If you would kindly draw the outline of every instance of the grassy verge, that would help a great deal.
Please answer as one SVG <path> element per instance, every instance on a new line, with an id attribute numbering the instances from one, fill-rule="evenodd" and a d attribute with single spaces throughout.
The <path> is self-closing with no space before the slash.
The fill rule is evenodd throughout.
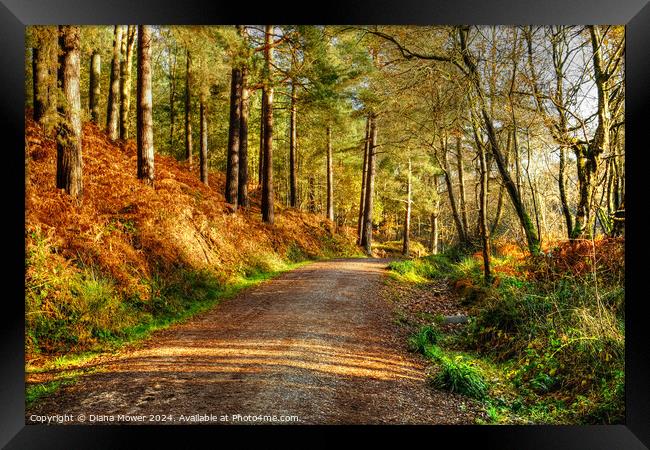
<path id="1" fill-rule="evenodd" d="M 258 260 L 245 267 L 239 275 L 232 277 L 226 282 L 220 282 L 212 273 L 183 270 L 179 270 L 165 278 L 158 277 L 148 281 L 148 296 L 125 296 L 116 290 L 108 278 L 103 278 L 94 267 L 82 267 L 75 270 L 61 266 L 48 271 L 47 277 L 41 275 L 41 283 L 36 283 L 33 277 L 28 285 L 26 300 L 28 321 L 26 331 L 28 351 L 31 357 L 26 364 L 26 378 L 39 381 L 27 383 L 26 402 L 29 407 L 40 399 L 55 392 L 59 387 L 76 382 L 80 376 L 97 370 L 92 366 L 100 357 L 130 344 L 147 338 L 154 332 L 183 321 L 204 311 L 248 288 L 311 262 L 306 260 L 297 260 L 300 255 L 295 254 L 285 260 L 274 255 L 261 255 Z M 55 291 L 60 301 L 56 304 L 42 301 L 42 292 Z M 34 260 L 38 255 L 30 254 L 32 267 L 45 268 Z"/>
<path id="2" fill-rule="evenodd" d="M 421 283 L 444 278 L 450 281 L 457 296 L 470 311 L 471 321 L 459 331 L 445 334 L 435 321 L 415 331 L 409 342 L 411 349 L 420 352 L 432 361 L 434 369 L 430 382 L 437 388 L 461 393 L 483 402 L 491 423 L 579 424 L 620 423 L 624 420 L 624 313 L 623 262 L 615 260 L 613 247 L 606 248 L 590 261 L 584 255 L 571 259 L 579 249 L 559 250 L 552 255 L 534 259 L 495 255 L 494 266 L 497 279 L 493 285 L 482 285 L 480 259 L 473 257 L 443 255 L 393 262 L 390 266 L 393 277 L 401 283 Z"/>

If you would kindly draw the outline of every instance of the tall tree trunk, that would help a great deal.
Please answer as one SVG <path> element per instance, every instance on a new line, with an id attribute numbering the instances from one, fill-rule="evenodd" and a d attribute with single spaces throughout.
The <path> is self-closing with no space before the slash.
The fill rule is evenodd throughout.
<path id="1" fill-rule="evenodd" d="M 112 59 L 109 86 L 109 93 L 107 105 L 107 132 L 110 139 L 114 141 L 119 138 L 119 105 L 120 83 L 120 52 L 122 37 L 122 26 L 115 24 L 114 31 L 113 55 Z"/>
<path id="2" fill-rule="evenodd" d="M 121 64 L 121 71 L 120 90 L 121 94 L 120 103 L 120 138 L 125 140 L 129 138 L 129 116 L 130 110 L 131 88 L 132 56 L 135 44 L 136 26 L 128 26 L 127 33 L 124 37 L 125 46 L 124 59 Z"/>
<path id="3" fill-rule="evenodd" d="M 490 246 L 490 238 L 488 225 L 487 212 L 488 182 L 488 170 L 486 160 L 486 152 L 482 142 L 477 142 L 478 152 L 479 152 L 480 174 L 480 205 L 479 209 L 480 225 L 480 231 L 482 242 L 482 248 L 484 271 L 484 281 L 488 284 L 491 280 L 490 255 L 491 251 Z M 478 140 L 478 135 L 476 135 L 477 139 Z"/>
<path id="4" fill-rule="evenodd" d="M 175 102 L 176 96 L 176 73 L 177 61 L 176 48 L 169 50 L 169 71 L 170 91 L 169 95 L 170 113 L 170 125 L 169 146 L 172 150 L 174 146 L 174 140 L 176 116 Z"/>
<path id="5" fill-rule="evenodd" d="M 327 126 L 327 217 L 330 221 L 334 221 L 333 191 L 333 180 L 332 153 L 331 130 L 331 126 Z"/>
<path id="6" fill-rule="evenodd" d="M 368 171 L 366 179 L 366 196 L 364 210 L 364 215 L 363 232 L 361 245 L 363 246 L 367 255 L 372 256 L 372 221 L 373 207 L 375 168 L 377 130 L 376 121 L 376 114 L 372 113 L 370 117 L 370 141 L 368 155 Z"/>
<path id="7" fill-rule="evenodd" d="M 412 173 L 411 160 L 409 157 L 408 165 L 407 188 L 407 198 L 405 215 L 403 235 L 403 247 L 402 251 L 403 255 L 408 256 L 410 251 L 410 238 L 411 216 L 411 199 L 412 179 L 411 181 Z"/>
<path id="8" fill-rule="evenodd" d="M 200 100 L 200 156 L 200 180 L 206 185 L 208 185 L 208 146 L 207 113 L 207 107 L 203 95 L 201 95 Z"/>
<path id="9" fill-rule="evenodd" d="M 434 174 L 433 179 L 433 185 L 435 194 L 436 194 L 432 211 L 430 217 L 431 226 L 430 235 L 430 240 L 429 249 L 432 255 L 438 254 L 438 237 L 439 233 L 438 226 L 438 220 L 440 205 L 440 198 L 438 194 L 438 176 Z"/>
<path id="10" fill-rule="evenodd" d="M 262 215 L 263 221 L 270 224 L 274 224 L 274 202 L 272 162 L 273 138 L 273 89 L 271 68 L 273 61 L 273 52 L 272 43 L 273 25 L 266 25 L 265 30 L 265 46 L 264 50 L 265 58 L 265 68 L 263 93 L 264 141 L 264 160 L 262 190 Z"/>
<path id="11" fill-rule="evenodd" d="M 248 67 L 244 66 L 241 70 L 241 111 L 239 149 L 239 153 L 238 192 L 238 205 L 244 207 L 249 207 L 248 188 L 248 127 L 250 95 L 250 90 L 248 86 Z"/>
<path id="12" fill-rule="evenodd" d="M 186 68 L 185 91 L 185 154 L 189 169 L 192 170 L 192 139 L 191 116 L 191 55 L 188 49 L 186 55 Z"/>
<path id="13" fill-rule="evenodd" d="M 295 82 L 292 82 L 291 87 L 290 121 L 290 132 L 289 153 L 290 187 L 290 206 L 295 208 L 297 205 L 297 187 L 296 164 L 296 93 Z"/>
<path id="14" fill-rule="evenodd" d="M 261 101 L 260 116 L 260 142 L 258 160 L 258 183 L 260 186 L 262 185 L 264 168 L 264 124 L 265 120 L 264 103 L 264 92 L 262 89 L 261 93 L 262 97 Z"/>
<path id="15" fill-rule="evenodd" d="M 464 177 L 464 166 L 463 162 L 462 153 L 461 138 L 457 136 L 456 141 L 456 148 L 457 166 L 459 185 L 459 193 L 460 209 L 462 224 L 465 236 L 469 236 L 469 230 L 467 214 L 467 205 L 465 188 Z"/>
<path id="16" fill-rule="evenodd" d="M 237 67 L 233 67 L 231 71 L 230 111 L 229 136 L 228 141 L 225 194 L 226 201 L 237 208 L 238 192 L 239 154 L 240 127 L 241 123 L 241 70 Z"/>
<path id="17" fill-rule="evenodd" d="M 364 143 L 364 153 L 362 171 L 362 179 L 360 201 L 358 218 L 357 231 L 357 245 L 361 245 L 364 217 L 365 197 L 366 181 L 368 158 L 369 141 L 370 125 L 370 119 L 368 115 L 366 122 L 366 127 Z"/>
<path id="18" fill-rule="evenodd" d="M 137 161 L 138 167 L 137 176 L 146 184 L 153 186 L 154 180 L 154 162 L 152 86 L 151 47 L 151 27 L 147 25 L 138 25 L 138 70 L 137 95 L 138 99 L 137 112 Z"/>
<path id="19" fill-rule="evenodd" d="M 80 84 L 80 29 L 76 26 L 59 26 L 59 47 L 60 53 L 59 58 L 58 81 L 62 90 L 64 102 L 57 107 L 61 119 L 58 126 L 57 151 L 57 175 L 56 180 L 57 188 L 64 189 L 66 193 L 76 198 L 81 197 L 83 192 L 82 172 L 83 168 L 82 157 L 82 136 L 81 113 Z"/>
<path id="20" fill-rule="evenodd" d="M 101 92 L 100 86 L 101 70 L 101 57 L 98 50 L 94 50 L 91 57 L 90 77 L 89 84 L 89 109 L 91 117 L 91 121 L 98 125 L 100 122 L 99 99 Z"/>

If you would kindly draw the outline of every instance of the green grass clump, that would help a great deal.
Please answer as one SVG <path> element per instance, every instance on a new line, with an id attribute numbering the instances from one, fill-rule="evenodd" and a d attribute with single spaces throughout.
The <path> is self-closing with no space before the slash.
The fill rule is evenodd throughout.
<path id="1" fill-rule="evenodd" d="M 426 354 L 426 352 L 429 348 L 437 343 L 441 337 L 440 331 L 432 325 L 425 325 L 409 338 L 408 342 L 410 351 Z"/>
<path id="2" fill-rule="evenodd" d="M 439 371 L 430 379 L 431 383 L 434 387 L 452 392 L 456 392 L 478 400 L 482 400 L 486 398 L 488 394 L 488 387 L 486 382 L 479 369 L 469 363 L 464 361 L 462 356 L 459 355 L 454 358 L 443 356 L 439 359 L 440 367 Z"/>

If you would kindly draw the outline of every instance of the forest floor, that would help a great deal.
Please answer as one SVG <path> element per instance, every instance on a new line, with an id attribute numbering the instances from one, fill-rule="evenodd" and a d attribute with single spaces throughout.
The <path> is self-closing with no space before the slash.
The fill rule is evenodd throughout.
<path id="1" fill-rule="evenodd" d="M 82 368 L 76 383 L 61 386 L 57 391 L 28 407 L 26 414 L 28 424 L 32 415 L 71 414 L 72 420 L 64 423 L 131 423 L 134 416 L 144 416 L 139 423 L 183 424 L 181 414 L 189 423 L 238 424 L 287 422 L 305 424 L 452 424 L 474 423 L 482 413 L 480 405 L 463 396 L 430 388 L 426 380 L 426 360 L 420 355 L 408 352 L 403 333 L 391 307 L 382 296 L 388 259 L 336 259 L 312 263 L 251 288 L 182 324 L 156 332 L 148 339 L 102 359 L 90 361 L 91 367 Z"/>

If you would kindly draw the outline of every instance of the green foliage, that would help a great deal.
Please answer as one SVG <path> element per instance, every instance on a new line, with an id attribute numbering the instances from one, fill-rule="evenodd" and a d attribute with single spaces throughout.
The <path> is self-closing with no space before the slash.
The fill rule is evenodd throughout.
<path id="1" fill-rule="evenodd" d="M 488 392 L 488 386 L 479 369 L 468 362 L 464 361 L 462 356 L 459 355 L 454 358 L 444 356 L 439 359 L 440 367 L 439 371 L 431 378 L 431 384 L 437 388 L 459 393 L 478 400 L 486 399 Z"/>
<path id="2" fill-rule="evenodd" d="M 437 343 L 441 336 L 440 330 L 431 325 L 427 325 L 422 327 L 413 335 L 408 339 L 409 349 L 412 351 L 421 353 L 426 355 L 429 348 Z"/>

